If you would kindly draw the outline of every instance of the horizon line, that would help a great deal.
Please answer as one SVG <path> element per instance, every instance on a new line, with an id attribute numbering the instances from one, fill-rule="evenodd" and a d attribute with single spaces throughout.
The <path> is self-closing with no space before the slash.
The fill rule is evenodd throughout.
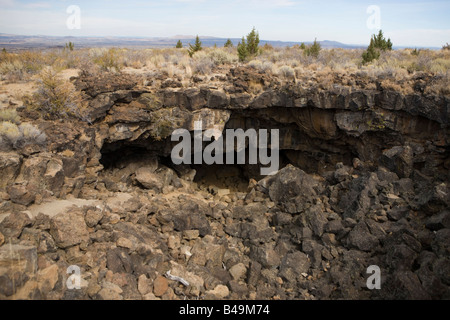
<path id="1" fill-rule="evenodd" d="M 182 35 L 180 34 L 172 36 L 135 36 L 127 35 L 129 36 L 106 35 L 57 35 L 35 34 L 24 34 L 2 33 L 0 31 L 0 36 L 9 36 L 32 37 L 64 38 L 100 38 L 141 39 L 170 39 L 174 41 L 179 40 L 195 40 L 197 35 Z M 401 49 L 405 49 L 409 48 L 414 49 L 442 49 L 442 47 L 432 46 L 405 45 L 401 45 L 395 46 L 394 44 L 393 48 Z M 325 39 L 323 40 L 316 40 L 319 42 L 332 42 L 340 44 L 351 47 L 360 47 L 362 48 L 367 46 L 370 44 L 362 44 L 346 43 L 338 41 Z M 267 40 L 261 39 L 260 42 L 268 42 L 291 43 L 299 44 L 304 43 L 313 43 L 314 40 L 305 41 L 285 40 Z M 209 36 L 202 35 L 198 35 L 199 39 L 214 40 L 225 40 L 229 39 L 231 40 L 235 39 L 240 40 L 241 38 Z M 185 38 L 177 38 L 177 36 L 182 36 Z M 191 37 L 193 38 L 186 38 Z"/>

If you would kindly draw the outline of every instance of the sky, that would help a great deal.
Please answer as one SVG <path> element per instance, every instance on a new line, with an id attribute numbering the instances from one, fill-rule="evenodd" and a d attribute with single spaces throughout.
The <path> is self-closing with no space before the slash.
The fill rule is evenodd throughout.
<path id="1" fill-rule="evenodd" d="M 0 33 L 27 35 L 84 36 L 172 37 L 178 35 L 190 35 L 211 36 L 225 38 L 239 38 L 247 34 L 254 26 L 258 31 L 262 40 L 299 41 L 332 40 L 350 44 L 368 44 L 371 35 L 382 29 L 386 37 L 391 38 L 395 46 L 426 47 L 440 47 L 450 41 L 450 0 L 417 1 L 393 0 L 357 0 L 319 0 L 313 1 L 291 0 L 140 0 L 22 0 L 0 0 Z"/>

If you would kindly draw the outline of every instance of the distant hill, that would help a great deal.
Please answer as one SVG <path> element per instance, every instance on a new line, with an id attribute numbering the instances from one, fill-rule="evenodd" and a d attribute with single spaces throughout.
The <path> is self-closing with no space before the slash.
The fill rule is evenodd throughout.
<path id="1" fill-rule="evenodd" d="M 171 37 L 151 37 L 147 38 L 141 37 L 80 37 L 68 36 L 64 37 L 58 36 L 50 36 L 38 35 L 32 36 L 16 35 L 0 33 L 0 48 L 13 49 L 47 48 L 64 47 L 66 43 L 70 41 L 74 43 L 77 48 L 90 47 L 116 47 L 139 48 L 174 47 L 179 39 L 182 41 L 184 46 L 195 42 L 195 36 L 189 35 L 178 35 Z M 222 47 L 228 39 L 209 36 L 200 36 L 203 46 L 208 47 L 216 45 Z M 363 48 L 363 45 L 349 45 L 334 41 L 320 41 L 323 48 Z M 302 43 L 300 42 L 262 40 L 259 45 L 269 44 L 275 47 L 282 47 L 291 46 Z M 231 40 L 235 46 L 242 40 L 239 38 L 232 38 Z M 305 45 L 313 43 L 305 41 Z"/>
<path id="2" fill-rule="evenodd" d="M 0 48 L 13 49 L 27 49 L 64 47 L 66 43 L 70 41 L 74 43 L 76 48 L 97 47 L 115 47 L 138 48 L 161 48 L 174 47 L 179 39 L 186 48 L 189 43 L 195 43 L 195 36 L 191 35 L 178 35 L 171 37 L 100 37 L 48 36 L 41 35 L 29 36 L 0 33 Z M 323 48 L 343 48 L 345 49 L 366 48 L 368 44 L 362 45 L 345 44 L 340 42 L 328 40 L 318 41 Z M 199 36 L 204 47 L 211 47 L 215 45 L 222 47 L 228 39 L 209 36 Z M 259 45 L 269 44 L 275 47 L 282 47 L 298 45 L 302 42 L 283 41 L 261 40 Z M 242 40 L 239 38 L 232 38 L 231 40 L 235 46 Z M 312 43 L 312 41 L 304 41 L 307 45 Z M 394 49 L 400 49 L 405 47 L 394 47 Z M 428 49 L 442 49 L 433 47 Z"/>

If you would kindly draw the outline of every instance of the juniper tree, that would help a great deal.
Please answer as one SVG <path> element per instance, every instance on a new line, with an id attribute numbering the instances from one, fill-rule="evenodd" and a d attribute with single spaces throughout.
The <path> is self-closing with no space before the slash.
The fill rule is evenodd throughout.
<path id="1" fill-rule="evenodd" d="M 200 40 L 198 34 L 196 37 L 195 45 L 189 44 L 189 50 L 188 48 L 189 56 L 191 57 L 197 52 L 202 50 L 202 42 Z"/>
<path id="2" fill-rule="evenodd" d="M 259 48 L 258 48 L 260 40 L 259 38 L 259 34 L 255 29 L 255 27 L 254 26 L 252 30 L 247 36 L 247 50 L 249 55 L 254 55 L 258 54 Z"/>
<path id="3" fill-rule="evenodd" d="M 69 49 L 67 50 L 72 51 L 74 50 L 74 44 L 71 42 L 67 43 L 66 42 L 65 49 Z"/>
<path id="4" fill-rule="evenodd" d="M 313 44 L 307 48 L 306 47 L 305 54 L 308 56 L 312 56 L 316 58 L 317 58 L 320 52 L 321 48 L 321 46 L 319 42 L 317 42 L 317 39 L 315 39 Z"/>
<path id="5" fill-rule="evenodd" d="M 239 42 L 237 48 L 239 60 L 242 62 L 246 60 L 249 54 L 248 51 L 246 42 L 244 37 L 242 37 L 242 42 Z"/>
<path id="6" fill-rule="evenodd" d="M 176 48 L 183 48 L 183 44 L 182 44 L 181 40 L 178 40 L 177 45 L 176 43 Z"/>
<path id="7" fill-rule="evenodd" d="M 377 36 L 374 35 L 372 36 L 373 42 L 374 47 L 384 51 L 388 50 L 392 50 L 392 43 L 390 39 L 386 40 L 384 37 L 382 30 L 380 30 Z"/>
<path id="8" fill-rule="evenodd" d="M 369 46 L 365 52 L 364 51 L 362 56 L 364 64 L 365 63 L 368 63 L 374 60 L 375 60 L 379 59 L 380 55 L 380 51 L 376 49 L 375 44 L 374 46 L 374 41 L 372 38 Z"/>
<path id="9" fill-rule="evenodd" d="M 363 60 L 363 63 L 368 63 L 379 58 L 381 54 L 381 51 L 388 51 L 392 50 L 393 45 L 390 39 L 386 40 L 383 34 L 382 30 L 380 30 L 378 34 L 379 35 L 372 35 L 369 46 L 362 56 Z"/>
<path id="10" fill-rule="evenodd" d="M 224 47 L 231 48 L 229 47 L 233 47 L 233 44 L 231 40 L 229 38 L 224 45 Z"/>
<path id="11" fill-rule="evenodd" d="M 245 61 L 248 57 L 253 56 L 254 56 L 260 53 L 259 44 L 260 43 L 259 34 L 256 30 L 254 26 L 252 30 L 247 36 L 245 41 L 245 37 L 242 37 L 242 41 L 240 42 L 239 43 L 237 47 L 239 59 L 241 61 Z"/>

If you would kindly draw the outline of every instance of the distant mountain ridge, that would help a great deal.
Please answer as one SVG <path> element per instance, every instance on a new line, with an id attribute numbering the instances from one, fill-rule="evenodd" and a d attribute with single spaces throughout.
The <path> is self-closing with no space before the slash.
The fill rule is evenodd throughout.
<path id="1" fill-rule="evenodd" d="M 187 47 L 189 43 L 195 43 L 195 36 L 191 35 L 176 35 L 172 37 L 145 37 L 91 36 L 87 37 L 69 36 L 55 36 L 35 35 L 31 36 L 0 33 L 0 48 L 13 49 L 39 49 L 64 47 L 66 43 L 70 41 L 74 43 L 76 48 L 97 47 L 115 47 L 138 48 L 162 48 L 175 47 L 178 40 L 182 41 L 184 47 Z M 368 44 L 347 44 L 330 40 L 318 41 L 322 47 L 327 49 L 336 48 L 352 49 L 367 48 Z M 215 45 L 222 47 L 228 39 L 210 36 L 199 36 L 204 47 L 211 47 Z M 261 40 L 259 45 L 269 44 L 275 47 L 282 47 L 299 45 L 303 42 L 289 41 L 267 40 Z M 241 38 L 230 38 L 235 46 L 241 41 Z M 400 46 L 394 46 L 394 49 L 407 48 Z M 306 45 L 311 44 L 313 41 L 304 41 Z M 437 47 L 428 47 L 428 49 L 442 49 Z"/>
<path id="2" fill-rule="evenodd" d="M 179 39 L 186 48 L 189 43 L 194 43 L 196 36 L 188 35 L 178 35 L 171 37 L 97 37 L 91 36 L 87 37 L 67 36 L 52 36 L 36 35 L 32 36 L 8 34 L 0 33 L 0 48 L 30 49 L 35 48 L 45 48 L 64 47 L 66 43 L 70 41 L 74 43 L 77 48 L 90 47 L 116 47 L 139 48 L 174 47 Z M 215 45 L 222 47 L 228 39 L 210 36 L 200 36 L 203 46 L 207 47 L 211 47 Z M 364 48 L 364 45 L 351 45 L 333 41 L 326 40 L 319 41 L 323 48 Z M 260 40 L 260 45 L 269 44 L 275 47 L 283 47 L 302 44 L 301 42 L 287 41 Z M 230 38 L 235 46 L 242 40 L 239 38 Z M 312 42 L 305 41 L 304 44 L 311 44 Z"/>

